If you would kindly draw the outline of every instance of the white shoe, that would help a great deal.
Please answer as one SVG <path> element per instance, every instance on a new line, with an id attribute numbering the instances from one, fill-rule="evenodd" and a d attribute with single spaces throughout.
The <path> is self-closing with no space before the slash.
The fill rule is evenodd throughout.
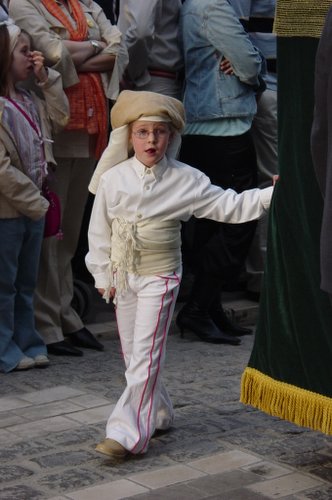
<path id="1" fill-rule="evenodd" d="M 24 356 L 15 368 L 15 370 L 24 370 L 32 368 L 35 366 L 35 363 L 34 359 L 30 358 L 31 357 Z"/>
<path id="2" fill-rule="evenodd" d="M 48 366 L 50 362 L 47 356 L 45 355 L 39 355 L 34 358 L 35 367 L 44 367 Z"/>

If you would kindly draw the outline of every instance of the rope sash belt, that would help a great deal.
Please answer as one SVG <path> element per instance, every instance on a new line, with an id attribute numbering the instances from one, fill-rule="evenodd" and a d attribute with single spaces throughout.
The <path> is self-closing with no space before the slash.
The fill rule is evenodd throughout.
<path id="1" fill-rule="evenodd" d="M 115 286 L 117 295 L 123 293 L 127 288 L 127 273 L 133 273 L 146 276 L 172 272 L 178 268 L 181 264 L 181 238 L 180 233 L 181 225 L 180 221 L 168 220 L 170 221 L 161 221 L 157 219 L 148 219 L 144 221 L 134 222 L 130 222 L 123 219 L 114 219 L 112 223 L 111 250 L 109 271 L 110 284 L 103 297 L 107 300 L 110 288 Z"/>

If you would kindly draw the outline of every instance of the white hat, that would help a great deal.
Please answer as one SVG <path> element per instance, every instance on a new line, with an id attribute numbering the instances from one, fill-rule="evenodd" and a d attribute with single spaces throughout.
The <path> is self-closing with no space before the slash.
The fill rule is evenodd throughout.
<path id="1" fill-rule="evenodd" d="M 125 90 L 120 93 L 118 98 L 111 111 L 111 124 L 113 129 L 110 135 L 109 142 L 98 163 L 89 185 L 89 191 L 94 194 L 96 193 L 101 175 L 110 168 L 123 161 L 129 157 L 129 124 L 135 121 L 142 119 L 149 121 L 157 121 L 170 122 L 174 128 L 175 132 L 166 152 L 167 156 L 172 157 L 176 157 L 180 148 L 181 142 L 181 135 L 185 122 L 185 117 L 184 108 L 181 102 L 174 98 L 153 92 L 141 91 L 133 91 Z"/>

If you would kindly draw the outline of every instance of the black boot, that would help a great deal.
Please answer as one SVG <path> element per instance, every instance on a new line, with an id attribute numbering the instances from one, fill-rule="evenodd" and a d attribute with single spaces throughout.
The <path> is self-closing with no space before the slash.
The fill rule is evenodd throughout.
<path id="1" fill-rule="evenodd" d="M 229 335 L 220 330 L 213 321 L 206 310 L 201 308 L 198 304 L 193 301 L 191 301 L 184 306 L 177 315 L 176 323 L 179 328 L 181 333 L 182 338 L 185 330 L 185 329 L 189 330 L 196 334 L 202 341 L 212 343 L 219 344 L 223 343 L 224 344 L 239 345 L 242 341 L 234 336 Z"/>
<path id="2" fill-rule="evenodd" d="M 216 306 L 210 308 L 209 313 L 212 319 L 218 328 L 226 332 L 227 334 L 239 336 L 250 335 L 253 333 L 251 329 L 242 327 L 233 323 L 227 316 L 225 312 L 220 303 Z"/>
<path id="3" fill-rule="evenodd" d="M 85 326 L 79 330 L 75 332 L 65 335 L 74 346 L 84 348 L 91 349 L 99 351 L 103 351 L 104 347 Z"/>

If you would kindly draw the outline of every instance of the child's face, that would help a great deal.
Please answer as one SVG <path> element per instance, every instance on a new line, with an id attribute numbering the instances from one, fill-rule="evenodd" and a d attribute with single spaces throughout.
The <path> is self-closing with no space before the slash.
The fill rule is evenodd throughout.
<path id="1" fill-rule="evenodd" d="M 170 141 L 172 138 L 172 134 L 168 123 L 163 122 L 143 121 L 136 121 L 132 123 L 131 132 L 131 142 L 136 155 L 137 159 L 147 167 L 151 167 L 161 160 L 164 156 Z"/>
<path id="2" fill-rule="evenodd" d="M 23 81 L 27 79 L 33 70 L 33 64 L 30 47 L 30 41 L 27 35 L 23 33 L 21 33 L 18 38 L 18 40 L 14 49 L 12 57 L 11 74 L 12 79 L 14 83 L 19 81 Z"/>

